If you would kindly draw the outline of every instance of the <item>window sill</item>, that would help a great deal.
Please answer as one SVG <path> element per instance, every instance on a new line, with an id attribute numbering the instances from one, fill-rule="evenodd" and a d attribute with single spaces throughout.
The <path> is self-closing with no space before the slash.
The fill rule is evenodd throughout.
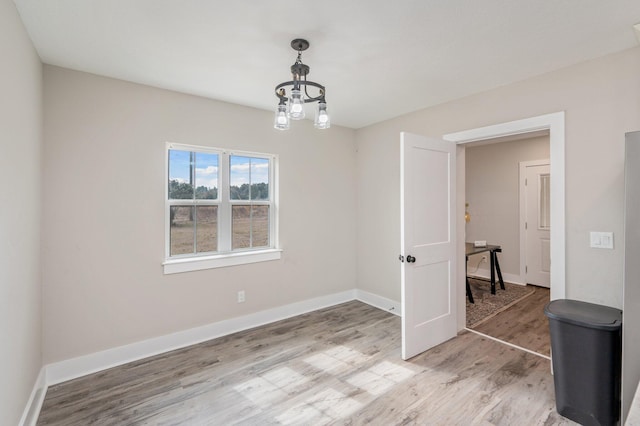
<path id="1" fill-rule="evenodd" d="M 200 270 L 217 268 L 247 264 L 267 261 L 278 260 L 281 258 L 282 249 L 268 249 L 264 250 L 252 251 L 201 257 L 197 257 L 178 259 L 167 260 L 163 262 L 164 274 L 173 274 Z"/>

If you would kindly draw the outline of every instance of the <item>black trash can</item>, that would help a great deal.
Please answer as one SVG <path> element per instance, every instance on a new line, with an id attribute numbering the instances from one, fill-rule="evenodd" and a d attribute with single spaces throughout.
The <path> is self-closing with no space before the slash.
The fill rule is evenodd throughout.
<path id="1" fill-rule="evenodd" d="M 561 299 L 550 302 L 545 306 L 544 311 L 549 320 L 556 403 L 558 413 L 583 425 L 616 425 L 620 416 L 622 310 L 574 300 Z"/>

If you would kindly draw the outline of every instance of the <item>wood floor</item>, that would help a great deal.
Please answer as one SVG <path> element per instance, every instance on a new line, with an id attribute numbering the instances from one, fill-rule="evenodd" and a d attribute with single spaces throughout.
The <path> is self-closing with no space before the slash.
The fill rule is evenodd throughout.
<path id="1" fill-rule="evenodd" d="M 487 321 L 473 328 L 475 330 L 499 339 L 528 349 L 546 356 L 550 356 L 550 341 L 548 320 L 543 311 L 544 307 L 550 300 L 550 290 L 542 287 L 530 286 L 536 290 L 532 295 L 519 302 Z"/>
<path id="2" fill-rule="evenodd" d="M 306 425 L 325 424 L 348 425 L 552 425 L 575 424 L 558 415 L 555 410 L 553 383 L 549 362 L 543 358 L 468 332 L 406 362 L 400 359 L 400 318 L 360 302 L 354 301 L 128 364 L 48 388 L 38 425 Z"/>
<path id="3" fill-rule="evenodd" d="M 551 341 L 549 337 L 549 322 L 544 313 L 544 307 L 549 301 L 549 288 L 529 286 L 536 290 L 532 295 L 514 305 L 485 322 L 472 329 L 496 338 L 522 347 L 546 356 L 550 356 L 551 350 Z"/>

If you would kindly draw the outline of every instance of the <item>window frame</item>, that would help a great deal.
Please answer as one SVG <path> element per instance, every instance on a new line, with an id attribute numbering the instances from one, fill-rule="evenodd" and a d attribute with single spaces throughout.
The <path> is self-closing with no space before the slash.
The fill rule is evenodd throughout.
<path id="1" fill-rule="evenodd" d="M 163 263 L 164 274 L 168 274 L 276 260 L 280 259 L 282 251 L 279 247 L 278 238 L 278 184 L 277 180 L 278 156 L 274 154 L 269 154 L 168 142 L 165 145 L 165 177 L 164 182 L 165 226 L 165 259 Z M 218 196 L 216 200 L 196 198 L 169 200 L 169 150 L 179 150 L 193 152 L 199 152 L 218 155 Z M 171 207 L 180 205 L 201 206 L 218 205 L 217 236 L 217 252 L 212 252 L 183 254 L 171 256 L 171 246 L 170 211 Z M 269 200 L 230 200 L 230 160 L 232 156 L 240 156 L 265 159 L 269 161 Z M 232 205 L 269 205 L 269 243 L 267 247 L 232 249 Z"/>

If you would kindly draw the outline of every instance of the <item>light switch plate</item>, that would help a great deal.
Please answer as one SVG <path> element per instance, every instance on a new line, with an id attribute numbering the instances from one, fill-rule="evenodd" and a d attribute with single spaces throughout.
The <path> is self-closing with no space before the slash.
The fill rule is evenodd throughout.
<path id="1" fill-rule="evenodd" d="M 590 234 L 590 247 L 594 248 L 613 249 L 613 243 L 614 237 L 613 232 L 596 232 L 592 231 Z"/>

